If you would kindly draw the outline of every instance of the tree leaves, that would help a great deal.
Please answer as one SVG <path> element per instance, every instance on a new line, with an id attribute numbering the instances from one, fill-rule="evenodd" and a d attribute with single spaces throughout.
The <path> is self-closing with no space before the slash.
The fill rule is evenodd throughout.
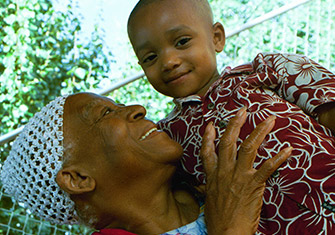
<path id="1" fill-rule="evenodd" d="M 81 43 L 75 36 L 81 27 L 79 21 L 71 12 L 71 7 L 67 7 L 67 12 L 55 12 L 51 0 L 31 0 L 27 1 L 5 0 L 0 3 L 1 10 L 0 25 L 1 30 L 0 35 L 0 76 L 2 100 L 0 104 L 0 115 L 9 115 L 6 119 L 2 119 L 0 130 L 1 135 L 19 126 L 24 125 L 30 116 L 53 98 L 61 94 L 63 88 L 67 92 L 83 91 L 95 87 L 99 81 L 109 72 L 109 57 L 103 49 L 103 41 L 99 36 L 99 27 L 95 30 L 90 41 Z M 3 105 L 8 102 L 12 105 L 9 107 Z M 28 107 L 28 112 L 24 107 Z"/>

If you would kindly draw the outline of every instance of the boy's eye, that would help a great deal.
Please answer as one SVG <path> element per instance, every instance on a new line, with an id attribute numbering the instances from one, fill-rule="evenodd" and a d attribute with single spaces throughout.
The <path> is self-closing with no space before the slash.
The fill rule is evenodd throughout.
<path id="1" fill-rule="evenodd" d="M 144 58 L 142 63 L 148 63 L 154 60 L 157 56 L 156 54 L 152 54 Z"/>
<path id="2" fill-rule="evenodd" d="M 183 37 L 185 38 L 181 38 L 181 39 L 177 41 L 176 46 L 178 47 L 179 46 L 183 46 L 188 43 L 191 39 L 190 37 Z"/>

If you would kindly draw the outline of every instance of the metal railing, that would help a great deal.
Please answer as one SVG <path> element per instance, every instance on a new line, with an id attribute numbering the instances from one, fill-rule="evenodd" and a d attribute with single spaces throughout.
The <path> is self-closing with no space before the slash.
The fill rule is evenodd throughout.
<path id="1" fill-rule="evenodd" d="M 313 1 L 311 0 L 300 0 L 298 1 L 294 1 L 291 3 L 279 8 L 272 11 L 260 17 L 254 19 L 244 24 L 236 30 L 228 31 L 226 35 L 226 38 L 228 38 L 238 34 L 246 30 L 262 23 L 266 21 L 282 14 L 308 2 Z M 110 87 L 106 89 L 102 90 L 94 91 L 92 91 L 101 95 L 105 95 L 125 85 L 135 81 L 138 79 L 145 77 L 144 73 L 140 73 L 136 75 L 128 78 L 126 78 L 121 81 L 114 84 Z M 22 126 L 0 137 L 0 145 L 2 145 L 12 140 L 23 130 L 24 126 Z"/>

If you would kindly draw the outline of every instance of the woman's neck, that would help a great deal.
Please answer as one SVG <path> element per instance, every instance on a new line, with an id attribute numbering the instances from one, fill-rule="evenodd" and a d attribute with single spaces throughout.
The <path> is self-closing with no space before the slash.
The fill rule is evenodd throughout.
<path id="1" fill-rule="evenodd" d="M 124 210 L 120 211 L 121 214 L 117 217 L 124 219 L 125 223 L 120 222 L 116 224 L 114 223 L 106 227 L 113 228 L 118 227 L 137 234 L 160 234 L 183 226 L 196 220 L 199 214 L 199 205 L 197 200 L 194 196 L 188 189 L 184 188 L 176 190 L 172 190 L 169 186 L 167 189 L 162 189 L 147 197 L 147 200 L 136 200 L 138 202 L 127 205 Z M 142 195 L 134 195 L 134 197 L 141 198 L 146 198 Z M 133 202 L 134 199 L 130 200 Z"/>
<path id="2" fill-rule="evenodd" d="M 176 187 L 171 187 L 172 183 L 171 181 L 175 171 L 175 166 L 166 167 L 165 165 L 158 167 L 153 167 L 154 171 L 150 169 L 149 173 L 141 172 L 141 176 L 128 181 L 129 183 L 125 184 L 121 182 L 111 187 L 101 187 L 97 189 L 91 199 L 91 203 L 97 208 L 100 223 L 95 228 L 121 228 L 137 234 L 158 234 L 172 230 L 187 224 L 197 219 L 199 212 L 199 205 L 193 194 L 188 187 L 184 186 Z"/>
<path id="3" fill-rule="evenodd" d="M 143 227 L 136 225 L 136 234 L 160 234 L 183 226 L 196 220 L 199 214 L 199 205 L 197 201 L 190 191 L 186 189 L 179 189 L 168 192 L 166 198 L 161 198 L 157 200 L 156 204 L 153 200 L 148 206 L 149 210 L 147 210 L 148 214 L 145 218 L 146 222 L 143 223 Z"/>

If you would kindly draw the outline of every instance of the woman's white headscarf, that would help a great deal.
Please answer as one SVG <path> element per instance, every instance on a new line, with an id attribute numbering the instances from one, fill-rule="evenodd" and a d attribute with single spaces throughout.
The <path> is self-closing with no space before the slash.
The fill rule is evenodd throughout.
<path id="1" fill-rule="evenodd" d="M 24 203 L 25 207 L 35 214 L 53 223 L 62 224 L 73 224 L 78 223 L 78 217 L 75 208 L 74 202 L 70 199 L 69 195 L 60 188 L 56 182 L 56 176 L 58 172 L 62 167 L 63 161 L 63 113 L 65 101 L 68 96 L 63 96 L 57 98 L 44 107 L 30 119 L 28 123 L 20 134 L 13 143 L 12 148 L 1 170 L 1 180 L 6 193 L 10 194 L 18 201 Z"/>

